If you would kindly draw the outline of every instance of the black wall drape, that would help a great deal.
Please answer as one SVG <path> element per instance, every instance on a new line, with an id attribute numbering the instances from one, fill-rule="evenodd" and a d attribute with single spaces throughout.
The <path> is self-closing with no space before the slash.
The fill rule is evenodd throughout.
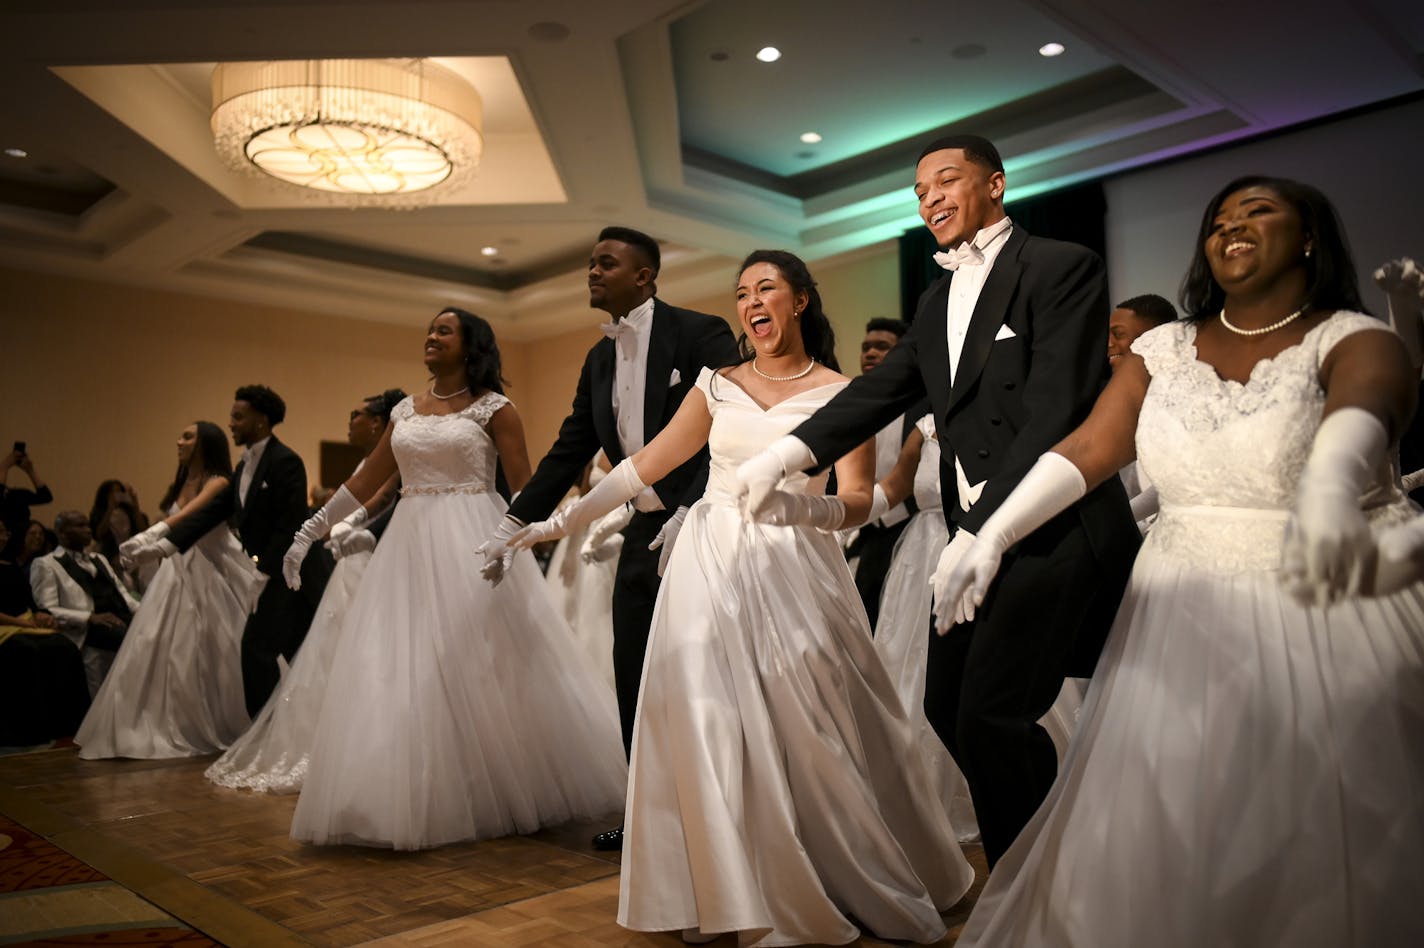
<path id="1" fill-rule="evenodd" d="M 1089 248 L 1106 260 L 1105 194 L 1099 181 L 1089 183 L 1006 204 L 1006 211 L 1015 224 L 1033 235 L 1078 243 Z M 920 295 L 943 273 L 931 256 L 938 249 L 929 230 L 921 226 L 907 231 L 899 238 L 899 262 L 902 318 L 912 322 Z"/>

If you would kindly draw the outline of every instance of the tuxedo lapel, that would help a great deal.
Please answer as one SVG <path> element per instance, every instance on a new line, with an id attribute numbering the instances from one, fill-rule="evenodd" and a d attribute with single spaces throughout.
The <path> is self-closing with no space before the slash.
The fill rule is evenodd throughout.
<path id="1" fill-rule="evenodd" d="M 999 253 L 981 291 L 969 324 L 952 388 L 949 395 L 949 410 L 953 409 L 978 378 L 989 355 L 999 329 L 1003 325 L 1022 270 L 1018 257 L 1027 235 L 1021 228 L 1014 228 L 1005 245 Z"/>
<path id="2" fill-rule="evenodd" d="M 918 346 L 926 392 L 931 406 L 944 406 L 949 402 L 950 378 L 947 342 L 947 300 L 952 277 L 942 281 L 930 291 L 916 319 L 916 330 L 920 340 Z"/>
<path id="3" fill-rule="evenodd" d="M 674 366 L 678 336 L 678 328 L 676 318 L 667 305 L 655 299 L 650 336 L 646 375 L 644 381 L 644 443 L 650 443 L 661 429 L 672 370 Z"/>
<path id="4" fill-rule="evenodd" d="M 591 359 L 590 374 L 590 388 L 591 408 L 596 436 L 610 461 L 615 464 L 622 460 L 622 451 L 617 432 L 617 424 L 612 405 L 612 393 L 614 381 L 614 342 L 610 339 L 604 339 L 596 345 Z"/>

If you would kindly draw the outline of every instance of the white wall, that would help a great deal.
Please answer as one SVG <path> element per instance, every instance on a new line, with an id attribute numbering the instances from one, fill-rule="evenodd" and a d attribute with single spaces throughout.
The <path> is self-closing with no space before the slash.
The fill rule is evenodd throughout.
<path id="1" fill-rule="evenodd" d="M 1201 215 L 1212 195 L 1235 176 L 1257 173 L 1293 178 L 1319 187 L 1334 203 L 1342 219 L 1358 270 L 1364 304 L 1378 315 L 1385 314 L 1385 300 L 1369 275 L 1385 260 L 1407 255 L 1424 262 L 1424 100 L 1408 103 L 1132 173 L 1105 181 L 1109 278 L 1113 303 L 1141 293 L 1157 293 L 1175 301 L 1188 264 Z"/>

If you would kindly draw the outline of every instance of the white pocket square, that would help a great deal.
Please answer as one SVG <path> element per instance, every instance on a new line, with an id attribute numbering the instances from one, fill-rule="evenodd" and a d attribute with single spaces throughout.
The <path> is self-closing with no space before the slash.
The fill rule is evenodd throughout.
<path id="1" fill-rule="evenodd" d="M 670 387 L 677 385 L 681 381 L 680 371 L 675 367 L 672 371 L 668 385 Z"/>
<path id="2" fill-rule="evenodd" d="M 1006 324 L 1000 326 L 994 338 L 995 342 L 1015 338 L 1017 334 Z"/>

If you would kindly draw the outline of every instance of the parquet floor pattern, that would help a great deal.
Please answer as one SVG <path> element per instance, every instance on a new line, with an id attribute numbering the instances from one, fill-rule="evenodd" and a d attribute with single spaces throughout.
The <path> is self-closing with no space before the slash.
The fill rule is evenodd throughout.
<path id="1" fill-rule="evenodd" d="M 82 761 L 72 749 L 0 757 L 0 810 L 188 924 L 225 944 L 346 946 L 371 943 L 386 946 L 681 946 L 677 934 L 641 935 L 621 929 L 615 921 L 618 890 L 617 859 L 588 849 L 589 835 L 617 820 L 562 827 L 534 835 L 455 845 L 413 854 L 354 847 L 316 847 L 294 842 L 287 834 L 296 797 L 255 794 L 215 787 L 201 776 L 210 759 L 171 761 Z M 946 919 L 957 929 L 978 889 Z M 969 854 L 983 878 L 983 857 L 975 846 Z M 866 937 L 863 946 L 887 944 Z M 713 944 L 734 945 L 728 935 Z"/>

